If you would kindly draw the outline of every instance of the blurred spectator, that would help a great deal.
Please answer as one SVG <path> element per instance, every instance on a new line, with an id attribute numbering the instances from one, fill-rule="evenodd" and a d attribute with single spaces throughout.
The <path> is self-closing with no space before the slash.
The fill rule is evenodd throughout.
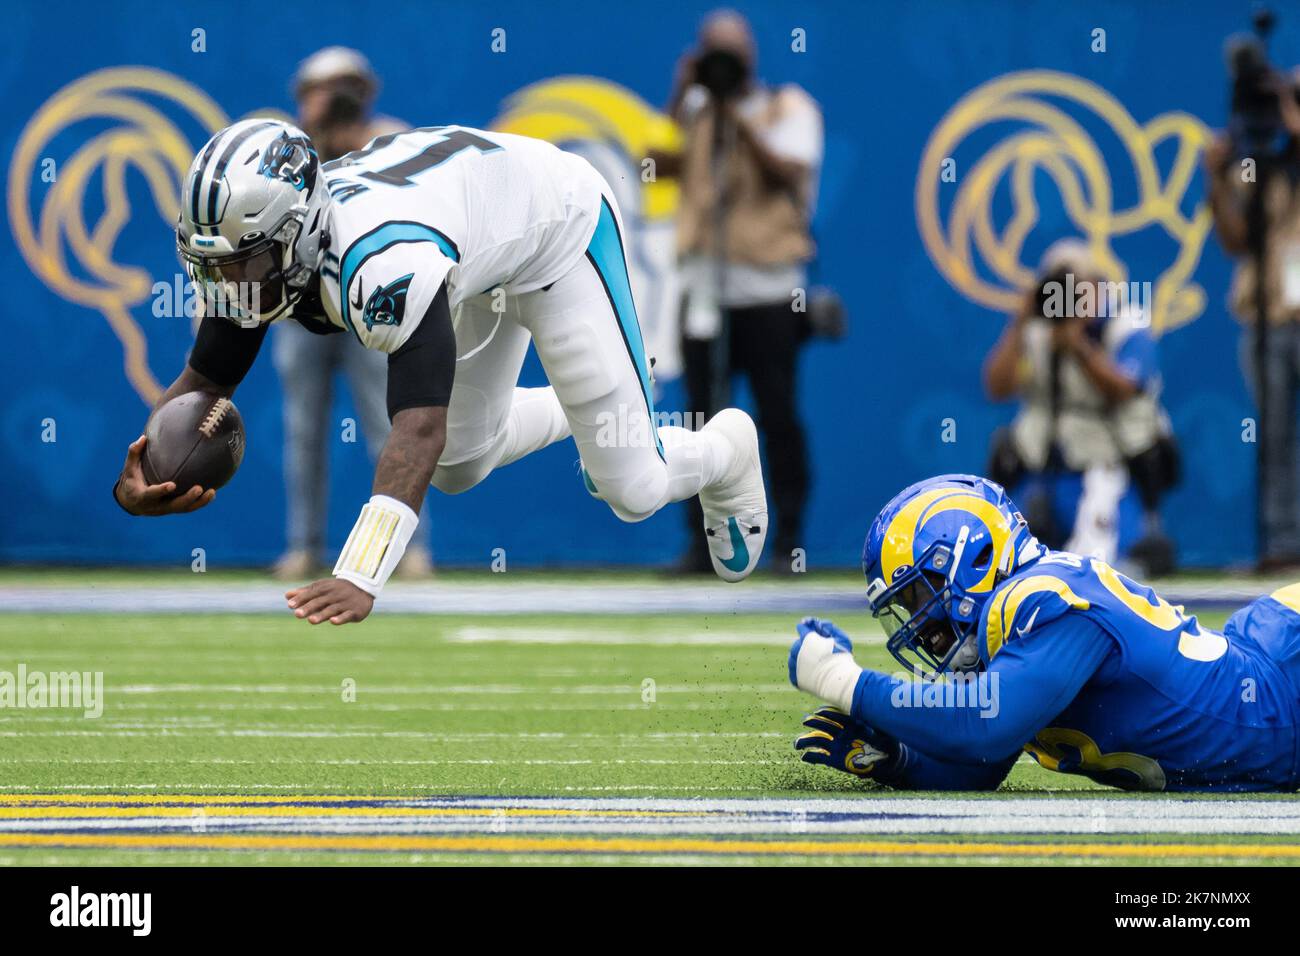
<path id="1" fill-rule="evenodd" d="M 348 334 L 318 334 L 295 322 L 276 322 L 272 354 L 285 391 L 285 459 L 288 499 L 288 550 L 277 562 L 273 572 L 282 579 L 299 580 L 316 572 L 324 556 L 327 513 L 329 443 L 341 433 L 329 420 L 335 374 L 341 373 L 347 378 L 363 437 L 372 461 L 376 459 L 390 430 L 386 401 L 387 355 L 364 347 Z M 361 148 L 376 136 L 406 128 L 402 123 L 370 114 L 379 83 L 366 58 L 355 50 L 330 46 L 303 60 L 293 80 L 300 125 L 311 138 L 323 162 Z M 426 515 L 396 572 L 399 576 L 420 577 L 432 572 L 429 538 L 430 520 Z"/>
<path id="2" fill-rule="evenodd" d="M 1261 413 L 1262 468 L 1258 477 L 1261 511 L 1260 570 L 1281 570 L 1300 566 L 1300 488 L 1297 484 L 1296 398 L 1300 392 L 1300 103 L 1300 70 L 1291 78 L 1277 77 L 1278 103 L 1286 140 L 1273 162 L 1252 161 L 1245 167 L 1239 162 L 1243 150 L 1226 135 L 1219 135 L 1206 150 L 1210 203 L 1216 231 L 1224 250 L 1238 261 L 1230 294 L 1230 309 L 1243 326 L 1240 362 Z M 1263 235 L 1251 236 L 1251 200 L 1262 183 L 1260 218 Z M 1257 302 L 1258 277 L 1256 240 L 1262 244 L 1265 267 L 1264 302 Z M 1257 314 L 1262 306 L 1266 321 L 1264 341 L 1260 341 Z"/>
<path id="3" fill-rule="evenodd" d="M 801 531 L 809 484 L 808 458 L 804 432 L 796 407 L 798 353 L 808 333 L 806 264 L 815 251 L 809 227 L 823 150 L 822 117 L 817 103 L 797 85 L 769 87 L 755 76 L 756 48 L 748 21 L 734 10 L 710 14 L 701 26 L 697 47 L 681 57 L 668 110 L 684 131 L 681 153 L 654 155 L 658 174 L 681 178 L 682 201 L 678 216 L 678 248 L 683 276 L 683 359 L 687 397 L 693 411 L 709 416 L 728 403 L 732 372 L 745 372 L 757 406 L 757 421 L 765 445 L 774 521 L 773 567 L 778 570 L 791 570 L 791 552 L 802 544 Z M 679 569 L 707 573 L 711 565 L 702 545 L 684 558 Z M 691 542 L 699 541 L 700 510 L 694 501 L 688 511 Z"/>
<path id="4" fill-rule="evenodd" d="M 988 476 L 1008 487 L 1025 508 L 1028 521 L 1046 545 L 1114 562 L 1122 553 L 1144 565 L 1144 573 L 1165 573 L 1173 568 L 1173 546 L 1162 533 L 1157 507 L 1160 495 L 1177 481 L 1177 454 L 1159 398 L 1160 382 L 1155 343 L 1149 331 L 1146 309 L 1129 299 L 1127 287 L 1107 280 L 1083 241 L 1069 239 L 1056 242 L 1046 253 L 1036 283 L 986 359 L 984 376 L 987 392 L 995 401 L 1018 397 L 1021 406 L 1011 426 L 995 434 Z"/>

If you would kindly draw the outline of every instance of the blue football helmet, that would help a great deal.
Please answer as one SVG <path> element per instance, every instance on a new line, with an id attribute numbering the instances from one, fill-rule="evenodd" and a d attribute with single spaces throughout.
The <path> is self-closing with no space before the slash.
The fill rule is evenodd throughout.
<path id="1" fill-rule="evenodd" d="M 932 680 L 947 670 L 966 671 L 980 667 L 976 630 L 983 606 L 999 581 L 1038 559 L 1043 552 L 1021 514 L 1001 486 L 978 476 L 954 474 L 938 476 L 909 486 L 891 500 L 877 516 L 868 533 L 863 549 L 863 569 L 868 581 L 867 594 L 871 609 L 886 631 L 888 649 L 900 663 Z"/>

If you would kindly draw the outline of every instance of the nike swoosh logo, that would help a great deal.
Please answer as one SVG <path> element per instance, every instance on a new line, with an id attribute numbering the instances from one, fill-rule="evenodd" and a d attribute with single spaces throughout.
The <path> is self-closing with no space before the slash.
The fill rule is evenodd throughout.
<path id="1" fill-rule="evenodd" d="M 740 573 L 746 569 L 751 558 L 743 535 L 739 528 L 735 517 L 729 517 L 728 523 L 730 538 L 733 549 L 733 556 L 728 559 L 719 559 L 723 566 L 734 573 Z"/>
<path id="2" fill-rule="evenodd" d="M 1032 628 L 1041 608 L 1035 608 L 1034 612 L 1024 626 L 1016 629 L 1016 635 L 1023 638 Z"/>
<path id="3" fill-rule="evenodd" d="M 357 299 L 352 302 L 351 304 L 354 309 L 360 310 L 363 308 L 364 300 L 362 289 L 362 281 L 360 277 L 357 278 Z"/>

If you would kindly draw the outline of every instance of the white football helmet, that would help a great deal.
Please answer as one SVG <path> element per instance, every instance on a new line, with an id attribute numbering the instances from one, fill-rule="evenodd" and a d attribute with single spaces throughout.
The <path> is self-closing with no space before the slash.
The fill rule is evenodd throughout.
<path id="1" fill-rule="evenodd" d="M 177 249 L 187 272 L 200 291 L 204 314 L 214 314 L 246 326 L 266 323 L 287 315 L 318 268 L 329 239 L 324 227 L 328 190 L 318 183 L 320 162 L 309 138 L 299 128 L 278 120 L 249 118 L 218 132 L 199 152 L 185 177 L 177 233 Z"/>

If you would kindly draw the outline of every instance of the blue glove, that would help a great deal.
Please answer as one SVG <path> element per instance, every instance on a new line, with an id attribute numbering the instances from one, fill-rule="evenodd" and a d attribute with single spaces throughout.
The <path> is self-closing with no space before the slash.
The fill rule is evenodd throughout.
<path id="1" fill-rule="evenodd" d="M 887 735 L 859 723 L 845 713 L 828 707 L 806 717 L 802 725 L 810 729 L 794 741 L 794 748 L 801 751 L 802 762 L 824 765 L 860 778 L 884 775 L 896 766 L 900 750 L 898 743 Z"/>
<path id="2" fill-rule="evenodd" d="M 852 652 L 852 641 L 848 635 L 831 622 L 808 616 L 797 624 L 797 631 L 801 638 L 806 637 L 808 633 L 814 632 L 824 637 L 833 639 L 839 648 L 848 652 Z"/>

